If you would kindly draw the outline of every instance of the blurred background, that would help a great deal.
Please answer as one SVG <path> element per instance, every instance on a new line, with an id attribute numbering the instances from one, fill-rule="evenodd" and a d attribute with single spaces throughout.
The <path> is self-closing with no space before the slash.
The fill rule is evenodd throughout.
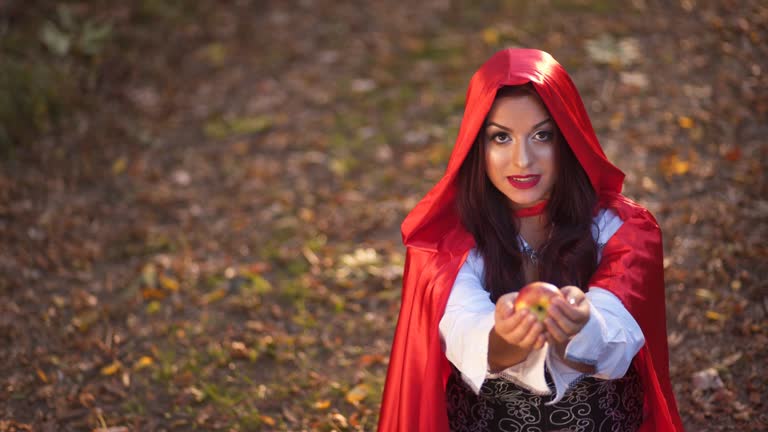
<path id="1" fill-rule="evenodd" d="M 672 381 L 688 431 L 766 430 L 767 274 L 768 197 L 765 179 L 768 118 L 768 7 L 763 1 L 453 0 L 397 1 L 140 0 L 129 2 L 59 0 L 0 0 L 0 425 L 0 431 L 103 431 L 273 430 L 374 431 L 399 303 L 403 256 L 398 224 L 442 174 L 460 123 L 466 87 L 473 72 L 495 51 L 512 45 L 545 49 L 563 64 L 576 82 L 606 153 L 627 175 L 625 193 L 654 212 L 665 234 L 667 305 Z"/>

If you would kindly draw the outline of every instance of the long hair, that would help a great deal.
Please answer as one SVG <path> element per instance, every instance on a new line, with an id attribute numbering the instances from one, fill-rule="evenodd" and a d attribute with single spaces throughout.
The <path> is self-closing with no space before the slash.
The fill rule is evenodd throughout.
<path id="1" fill-rule="evenodd" d="M 551 234 L 538 251 L 537 269 L 538 279 L 558 286 L 575 285 L 586 291 L 586 285 L 597 267 L 597 246 L 592 236 L 592 216 L 597 203 L 597 197 L 588 177 L 561 133 L 557 130 L 556 164 L 557 176 L 547 207 L 547 213 Z M 487 174 L 485 154 L 486 150 L 485 132 L 482 127 L 459 171 L 456 205 L 463 225 L 474 237 L 478 250 L 484 261 L 484 279 L 485 287 L 494 303 L 501 295 L 519 290 L 525 283 L 522 255 L 517 238 L 519 222 L 508 204 L 508 198 L 493 185 Z M 523 86 L 505 87 L 497 93 L 497 98 L 518 95 L 530 94 L 540 98 L 529 83 Z"/>

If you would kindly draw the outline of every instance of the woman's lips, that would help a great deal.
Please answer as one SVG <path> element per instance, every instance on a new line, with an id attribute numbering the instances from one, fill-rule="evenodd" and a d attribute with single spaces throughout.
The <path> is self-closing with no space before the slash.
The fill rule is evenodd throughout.
<path id="1" fill-rule="evenodd" d="M 508 176 L 507 179 L 510 184 L 514 187 L 518 189 L 527 189 L 532 188 L 536 186 L 540 180 L 541 176 L 539 175 L 527 175 L 523 176 Z"/>

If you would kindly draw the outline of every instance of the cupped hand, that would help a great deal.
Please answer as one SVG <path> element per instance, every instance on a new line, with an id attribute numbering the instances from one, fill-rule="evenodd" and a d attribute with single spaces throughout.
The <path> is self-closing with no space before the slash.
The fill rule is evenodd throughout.
<path id="1" fill-rule="evenodd" d="M 551 342 L 561 345 L 565 344 L 584 327 L 588 320 L 590 315 L 589 301 L 582 290 L 575 286 L 565 286 L 560 289 L 563 296 L 554 298 L 547 312 L 547 316 L 544 321 L 544 326 Z"/>
<path id="2" fill-rule="evenodd" d="M 546 337 L 544 325 L 536 319 L 536 317 L 527 310 L 514 311 L 514 301 L 518 294 L 516 293 L 511 293 L 501 296 L 496 302 L 494 331 L 504 342 L 525 352 L 540 349 L 546 341 Z"/>

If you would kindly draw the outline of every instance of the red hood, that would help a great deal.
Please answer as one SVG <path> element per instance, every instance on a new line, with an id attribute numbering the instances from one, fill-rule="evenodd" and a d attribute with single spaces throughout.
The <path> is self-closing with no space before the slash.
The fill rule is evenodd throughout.
<path id="1" fill-rule="evenodd" d="M 530 82 L 540 96 L 563 135 L 587 173 L 594 188 L 601 200 L 606 200 L 621 192 L 624 174 L 608 161 L 600 146 L 582 101 L 573 83 L 563 67 L 548 53 L 532 49 L 516 49 L 510 48 L 498 52 L 485 63 L 472 77 L 467 94 L 464 115 L 459 133 L 444 176 L 415 207 L 407 217 L 401 226 L 404 245 L 429 250 L 448 250 L 463 251 L 473 243 L 471 236 L 463 230 L 454 202 L 456 190 L 455 179 L 459 169 L 474 142 L 478 132 L 492 105 L 498 89 L 505 86 L 523 85 Z"/>

